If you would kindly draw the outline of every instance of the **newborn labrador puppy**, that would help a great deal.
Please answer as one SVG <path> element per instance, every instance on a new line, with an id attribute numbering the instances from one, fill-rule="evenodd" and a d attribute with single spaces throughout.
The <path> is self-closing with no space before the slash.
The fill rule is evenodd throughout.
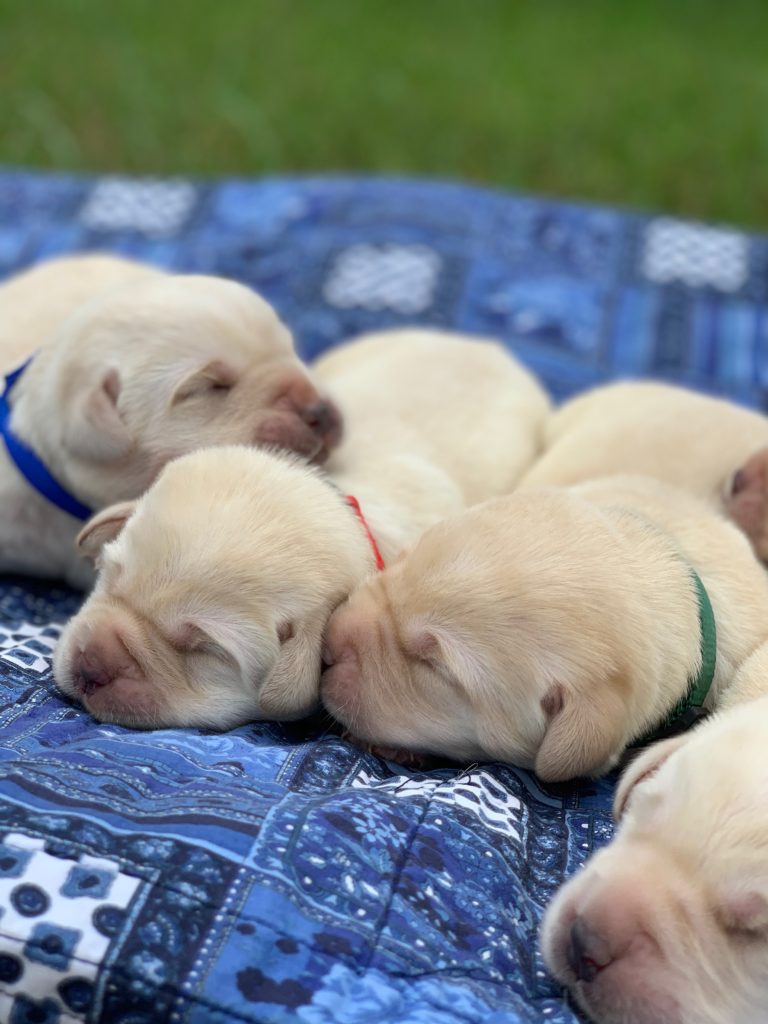
<path id="1" fill-rule="evenodd" d="M 614 811 L 620 823 L 617 837 L 560 890 L 546 913 L 541 933 L 544 957 L 554 976 L 571 990 L 580 1006 L 600 1024 L 768 1024 L 768 719 L 768 695 L 757 700 L 732 707 L 686 735 L 650 747 L 624 774 L 616 795 Z M 768 656 L 764 647 L 753 658 L 764 695 L 768 689 Z"/>
<path id="2" fill-rule="evenodd" d="M 704 665 L 708 637 L 694 571 L 704 583 L 716 620 L 717 659 L 707 707 L 726 690 L 739 666 L 768 635 L 768 577 L 738 529 L 693 497 L 648 478 L 617 477 L 572 488 L 530 489 L 485 503 L 428 530 L 404 557 L 359 587 L 331 618 L 326 635 L 326 663 L 320 692 L 326 708 L 362 741 L 467 760 L 497 759 L 535 770 L 543 780 L 554 781 L 604 773 L 614 766 L 627 746 L 664 722 Z"/>
<path id="3" fill-rule="evenodd" d="M 238 443 L 286 447 L 310 459 L 322 460 L 340 436 L 340 419 L 334 407 L 320 392 L 294 351 L 291 335 L 270 306 L 244 285 L 214 277 L 170 274 L 114 257 L 72 257 L 40 265 L 0 287 L 0 353 L 6 364 L 22 354 L 21 340 L 34 357 L 7 394 L 8 412 L 5 421 L 11 435 L 34 453 L 54 480 L 74 501 L 74 508 L 59 507 L 31 485 L 18 460 L 11 458 L 9 440 L 0 444 L 0 571 L 17 571 L 50 577 L 63 576 L 75 585 L 85 585 L 90 577 L 73 544 L 82 516 L 109 503 L 139 496 L 169 460 L 203 445 Z"/>
<path id="4" fill-rule="evenodd" d="M 317 708 L 323 632 L 333 610 L 375 567 L 380 556 L 389 561 L 431 524 L 502 487 L 509 487 L 535 456 L 549 402 L 534 379 L 496 344 L 427 331 L 373 335 L 326 359 L 317 371 L 339 401 L 347 424 L 346 438 L 329 463 L 330 479 L 295 460 L 241 447 L 203 450 L 169 464 L 143 498 L 107 509 L 92 520 L 78 538 L 81 550 L 99 559 L 100 573 L 93 593 L 63 633 L 54 655 L 56 684 L 99 719 L 137 726 L 194 725 L 225 729 L 255 718 L 297 719 Z M 362 515 L 345 498 L 348 493 L 360 500 Z"/>
<path id="5" fill-rule="evenodd" d="M 667 482 L 703 499 L 733 519 L 748 535 L 760 558 L 768 559 L 768 417 L 737 404 L 670 385 L 647 381 L 610 384 L 585 393 L 568 402 L 553 415 L 547 429 L 546 450 L 521 483 L 526 486 L 567 485 L 614 474 L 642 474 Z"/>

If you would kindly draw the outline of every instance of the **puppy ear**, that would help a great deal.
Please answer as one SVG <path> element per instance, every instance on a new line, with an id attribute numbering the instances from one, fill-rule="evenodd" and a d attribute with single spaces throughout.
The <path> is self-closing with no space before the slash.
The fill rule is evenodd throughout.
<path id="1" fill-rule="evenodd" d="M 195 395 L 213 391 L 225 392 L 231 389 L 237 380 L 237 374 L 233 368 L 221 360 L 214 360 L 187 376 L 175 389 L 171 397 L 170 405 L 174 406 Z"/>
<path id="2" fill-rule="evenodd" d="M 541 702 L 547 721 L 546 731 L 534 761 L 534 771 L 544 782 L 560 782 L 578 777 L 603 774 L 613 766 L 623 750 L 627 739 L 627 714 L 625 705 L 615 687 L 609 685 L 600 687 L 599 691 L 583 694 L 556 682 L 548 690 Z"/>
<path id="3" fill-rule="evenodd" d="M 730 479 L 726 487 L 725 502 L 726 513 L 747 536 L 761 560 L 768 560 L 768 448 L 760 450 L 750 457 L 745 464 L 736 471 Z"/>
<path id="4" fill-rule="evenodd" d="M 632 794 L 636 786 L 657 773 L 661 766 L 688 740 L 688 735 L 684 734 L 653 744 L 634 758 L 622 775 L 617 787 L 614 798 L 613 811 L 614 818 L 619 822 L 625 812 Z"/>
<path id="5" fill-rule="evenodd" d="M 320 706 L 319 687 L 321 668 L 321 649 L 323 624 L 319 621 L 315 623 L 305 622 L 294 627 L 290 636 L 283 636 L 283 630 L 278 626 L 275 634 L 276 642 L 280 644 L 279 660 L 275 669 L 262 688 L 258 696 L 258 705 L 261 716 L 266 719 L 289 720 L 298 719 L 314 712 Z"/>
<path id="6" fill-rule="evenodd" d="M 103 546 L 117 537 L 132 514 L 137 504 L 135 501 L 126 501 L 109 507 L 98 513 L 89 520 L 76 538 L 76 546 L 83 556 L 96 563 Z"/>
<path id="7" fill-rule="evenodd" d="M 118 371 L 110 369 L 96 386 L 90 388 L 77 400 L 64 437 L 67 448 L 78 457 L 99 462 L 108 462 L 124 456 L 131 446 L 132 439 L 118 409 L 118 403 L 121 387 Z"/>

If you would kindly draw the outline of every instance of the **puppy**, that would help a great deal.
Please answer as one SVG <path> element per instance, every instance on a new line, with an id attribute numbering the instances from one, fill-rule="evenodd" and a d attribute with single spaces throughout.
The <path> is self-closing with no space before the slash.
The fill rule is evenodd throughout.
<path id="1" fill-rule="evenodd" d="M 614 474 L 644 474 L 674 485 L 705 500 L 731 518 L 747 533 L 760 559 L 768 560 L 768 417 L 723 400 L 669 385 L 652 382 L 624 382 L 596 388 L 570 401 L 554 414 L 548 426 L 545 452 L 525 477 L 522 486 L 567 485 Z"/>
<path id="2" fill-rule="evenodd" d="M 619 783 L 614 810 L 620 823 L 617 837 L 559 892 L 545 915 L 542 931 L 543 956 L 555 977 L 572 991 L 579 1004 L 598 1024 L 768 1024 L 768 759 L 768 695 L 757 700 L 729 708 L 690 733 L 652 746 L 632 764 Z M 753 657 L 754 683 L 768 692 L 768 653 L 764 647 Z"/>
<path id="3" fill-rule="evenodd" d="M 693 497 L 648 478 L 617 477 L 568 489 L 528 489 L 484 504 L 429 529 L 403 558 L 360 586 L 332 616 L 326 635 L 326 664 L 320 692 L 326 708 L 362 741 L 468 760 L 497 759 L 535 770 L 546 782 L 608 772 L 628 745 L 660 726 L 703 669 L 714 632 L 703 624 L 704 599 L 700 597 L 694 572 L 700 577 L 714 612 L 718 651 L 707 706 L 716 701 L 750 653 L 768 636 L 768 577 L 739 530 Z"/>
<path id="4" fill-rule="evenodd" d="M 95 517 L 78 537 L 81 551 L 99 558 L 100 574 L 91 597 L 63 633 L 54 655 L 55 680 L 64 693 L 78 698 L 96 718 L 137 726 L 194 725 L 225 729 L 248 720 L 297 718 L 317 708 L 323 632 L 331 612 L 381 559 L 390 561 L 428 526 L 501 487 L 508 488 L 535 456 L 549 404 L 537 382 L 497 345 L 427 331 L 378 335 L 358 342 L 319 364 L 318 372 L 341 405 L 347 425 L 346 439 L 329 461 L 330 480 L 297 461 L 240 447 L 204 450 L 169 464 L 141 501 L 111 507 Z M 360 515 L 344 495 L 360 500 Z"/>
<path id="5" fill-rule="evenodd" d="M 63 578 L 84 586 L 90 578 L 72 543 L 88 511 L 141 494 L 168 460 L 203 445 L 235 443 L 280 446 L 320 461 L 339 438 L 340 422 L 336 409 L 319 391 L 295 353 L 291 335 L 268 305 L 245 286 L 213 277 L 172 275 L 111 256 L 68 258 L 40 265 L 0 288 L 0 351 L 4 361 L 37 352 L 19 378 L 6 391 L 5 436 L 0 445 L 0 570 Z M 19 440 L 53 482 L 43 494 L 13 451 Z"/>

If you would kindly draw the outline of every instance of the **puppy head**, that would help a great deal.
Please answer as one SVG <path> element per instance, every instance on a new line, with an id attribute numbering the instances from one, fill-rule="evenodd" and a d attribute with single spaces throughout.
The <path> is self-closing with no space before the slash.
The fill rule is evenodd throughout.
<path id="1" fill-rule="evenodd" d="M 245 444 L 280 447 L 320 462 L 340 437 L 340 416 L 331 402 L 319 393 L 294 351 L 291 335 L 271 308 L 248 288 L 227 280 L 201 276 L 153 275 L 104 293 L 67 319 L 18 384 L 13 421 L 18 432 L 39 451 L 52 470 L 80 496 L 98 508 L 115 499 L 139 495 L 169 460 L 204 445 Z"/>
<path id="2" fill-rule="evenodd" d="M 92 519 L 79 536 L 80 549 L 98 560 L 99 575 L 93 593 L 63 632 L 54 656 L 54 678 L 62 691 L 81 701 L 96 718 L 136 726 L 193 725 L 223 728 L 258 718 L 290 719 L 310 712 L 317 706 L 323 630 L 330 614 L 369 565 L 370 554 L 366 538 L 341 498 L 306 465 L 248 448 L 224 447 L 200 451 L 169 464 L 142 500 L 110 507 Z"/>
<path id="3" fill-rule="evenodd" d="M 326 708 L 362 739 L 377 744 L 470 759 L 496 758 L 535 769 L 546 781 L 604 772 L 613 765 L 630 738 L 636 683 L 631 669 L 635 659 L 645 657 L 644 616 L 634 607 L 632 589 L 622 584 L 622 554 L 602 518 L 590 505 L 566 492 L 542 491 L 493 501 L 430 529 L 407 555 L 381 575 L 364 583 L 334 614 L 327 630 L 322 695 Z"/>
<path id="4" fill-rule="evenodd" d="M 764 797 L 768 783 L 768 697 L 728 711 L 685 736 L 653 746 L 630 766 L 618 789 L 615 806 L 620 819 L 618 837 L 563 888 L 549 908 L 542 928 L 542 947 L 550 969 L 595 1021 L 634 1024 L 715 1024 L 738 1020 L 765 1021 L 765 993 L 768 986 L 768 806 Z"/>

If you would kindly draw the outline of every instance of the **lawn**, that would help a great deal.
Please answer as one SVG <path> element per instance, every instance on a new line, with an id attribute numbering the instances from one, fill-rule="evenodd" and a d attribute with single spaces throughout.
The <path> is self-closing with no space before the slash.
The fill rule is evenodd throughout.
<path id="1" fill-rule="evenodd" d="M 674 211 L 680 214 L 768 227 L 768 2 L 760 0 L 533 0 L 43 0 L 0 0 L 0 163 L 52 168 L 163 173 L 251 175 L 290 171 L 396 172 L 467 179 L 530 191 Z"/>

